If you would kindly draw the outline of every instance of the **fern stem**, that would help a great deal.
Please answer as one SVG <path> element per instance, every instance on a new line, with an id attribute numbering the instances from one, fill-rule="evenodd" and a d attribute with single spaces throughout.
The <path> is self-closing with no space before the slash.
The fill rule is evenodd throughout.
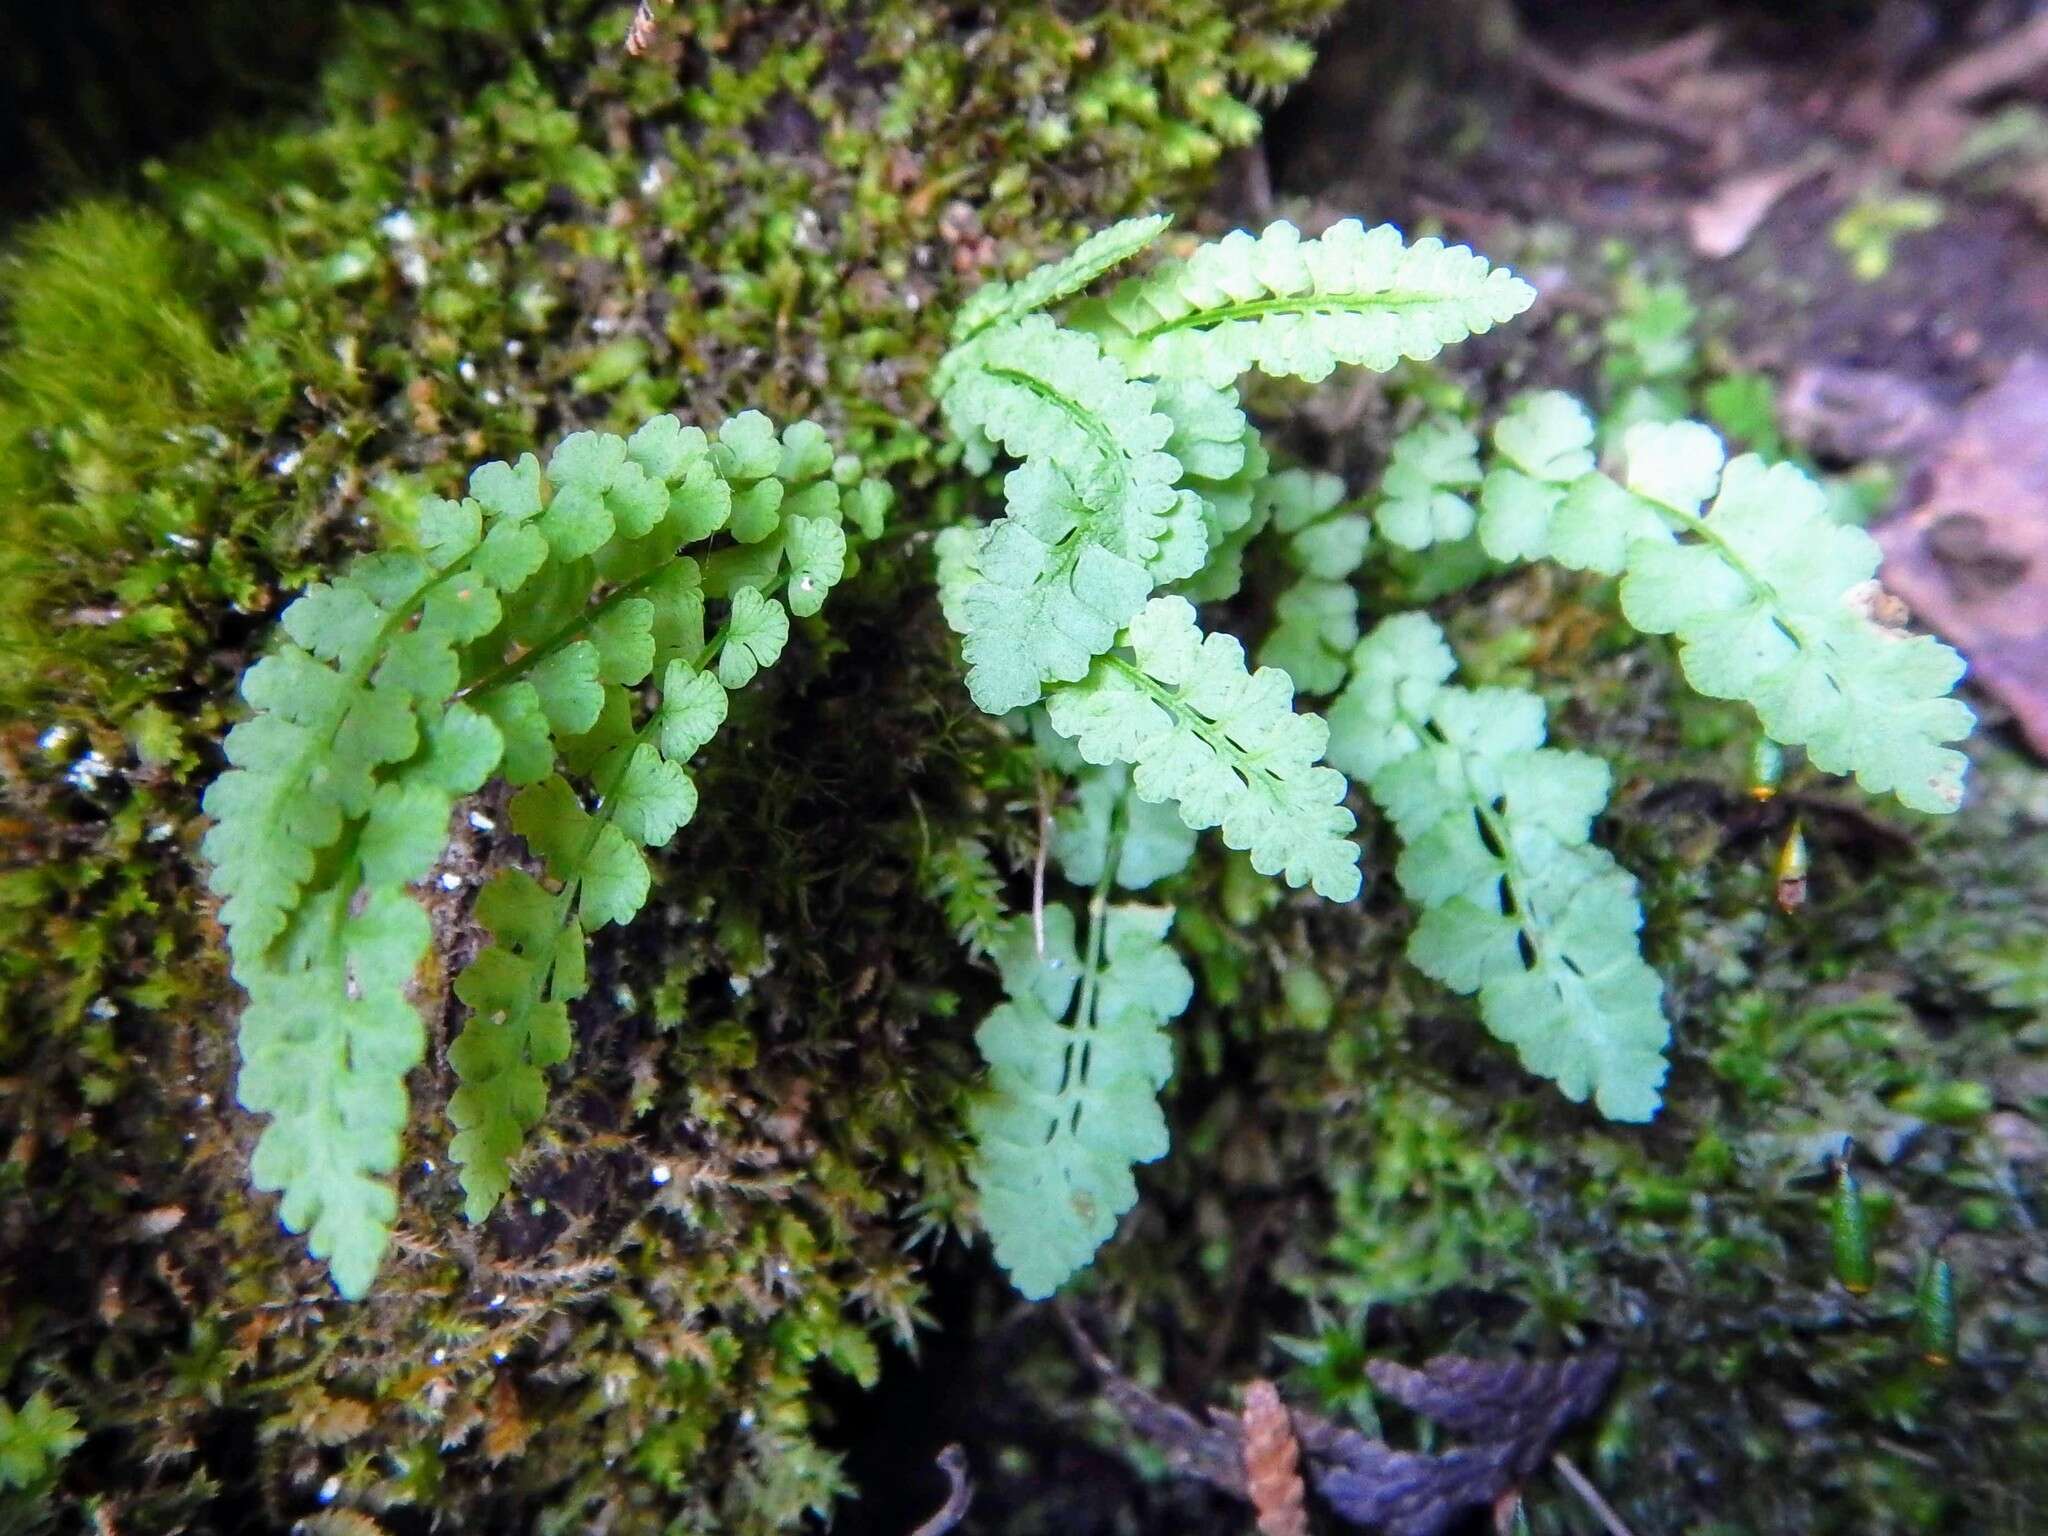
<path id="1" fill-rule="evenodd" d="M 599 619 L 617 605 L 643 591 L 684 556 L 679 553 L 620 586 L 567 621 L 545 639 L 506 662 L 478 681 L 458 691 L 455 699 L 464 700 L 485 695 L 498 688 L 516 681 L 557 651 L 587 634 Z"/>
<path id="2" fill-rule="evenodd" d="M 1207 327 L 1241 319 L 1255 319 L 1270 315 L 1362 314 L 1444 303 L 1444 295 L 1392 291 L 1369 295 L 1295 295 L 1243 301 L 1203 310 L 1197 310 L 1131 333 L 1136 341 L 1143 342 L 1174 331 Z"/>
<path id="3" fill-rule="evenodd" d="M 1771 602 L 1773 621 L 1803 649 L 1833 651 L 1834 647 L 1823 641 L 1817 642 L 1785 612 L 1788 606 L 1774 583 L 1746 560 L 1738 548 L 1723 536 L 1707 517 L 1638 492 L 1640 498 L 1683 531 L 1692 533 L 1715 548 L 1727 565 L 1748 582 L 1753 593 Z"/>
<path id="4" fill-rule="evenodd" d="M 1101 416 L 1048 385 L 1041 379 L 1027 373 L 993 364 L 982 364 L 983 369 L 989 376 L 1015 385 L 1057 409 L 1070 418 L 1092 442 L 1105 465 L 1121 468 L 1123 454 Z"/>
<path id="5" fill-rule="evenodd" d="M 1091 893 L 1087 908 L 1088 924 L 1080 994 L 1074 1015 L 1073 1031 L 1075 1035 L 1067 1076 L 1061 1085 L 1062 1094 L 1076 1078 L 1085 1084 L 1089 1066 L 1089 1052 L 1096 1029 L 1095 1006 L 1106 940 L 1108 898 L 1113 885 L 1128 821 L 1128 803 L 1131 792 L 1128 786 L 1113 805 L 1105 845 L 1103 869 Z"/>

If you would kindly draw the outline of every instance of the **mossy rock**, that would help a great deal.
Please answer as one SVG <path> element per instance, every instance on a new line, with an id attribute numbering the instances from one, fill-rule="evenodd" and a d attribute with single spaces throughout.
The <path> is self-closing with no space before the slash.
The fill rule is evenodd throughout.
<path id="1" fill-rule="evenodd" d="M 286 125 L 240 129 L 152 170 L 139 197 L 80 205 L 20 234 L 0 280 L 0 717 L 8 860 L 0 879 L 0 1093 L 12 1141 L 0 1196 L 6 1399 L 42 1390 L 79 1414 L 86 1444 L 37 1486 L 1 1497 L 0 1523 L 68 1528 L 97 1513 L 121 1530 L 323 1527 L 769 1531 L 834 1504 L 844 1483 L 811 1401 L 816 1372 L 872 1380 L 880 1340 L 910 1337 L 923 1294 L 910 1236 L 944 1227 L 961 1196 L 958 1099 L 974 1068 L 954 989 L 977 984 L 917 879 L 923 855 L 981 809 L 1002 739 L 970 716 L 916 536 L 951 506 L 923 383 L 960 293 L 1119 215 L 1184 203 L 1222 152 L 1257 129 L 1249 99 L 1297 77 L 1327 0 L 993 7 L 695 4 L 662 11 L 650 47 L 626 49 L 631 4 L 428 1 L 345 13 L 309 113 Z M 196 868 L 198 792 L 217 769 L 235 681 L 293 589 L 407 520 L 420 493 L 453 489 L 475 462 L 668 409 L 705 422 L 746 407 L 818 418 L 898 485 L 904 522 L 764 697 L 744 704 L 702 786 L 709 815 L 671 851 L 648 914 L 601 954 L 575 1057 L 507 1210 L 468 1229 L 445 1160 L 443 1039 L 416 1077 L 398 1241 L 372 1298 L 345 1306 L 245 1179 L 254 1126 L 232 1105 L 234 994 Z M 491 859 L 494 806 L 482 805 L 455 872 Z"/>

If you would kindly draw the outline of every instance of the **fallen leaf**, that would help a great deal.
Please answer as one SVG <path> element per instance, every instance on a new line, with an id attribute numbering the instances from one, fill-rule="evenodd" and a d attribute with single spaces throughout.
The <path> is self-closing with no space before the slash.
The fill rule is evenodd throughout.
<path id="1" fill-rule="evenodd" d="M 1713 192 L 1686 210 L 1687 233 L 1695 250 L 1706 259 L 1721 260 L 1740 252 L 1779 200 L 1824 167 L 1823 157 L 1809 156 L 1788 165 L 1740 174 L 1723 181 Z"/>
<path id="2" fill-rule="evenodd" d="M 2048 359 L 2030 352 L 2018 358 L 1999 382 L 1977 395 L 1960 413 L 1954 433 L 1927 464 L 1927 492 L 1916 508 L 1874 530 L 1884 552 L 1883 582 L 1968 659 L 1973 680 L 2011 708 L 2021 731 L 2036 752 L 2048 758 Z"/>
<path id="3" fill-rule="evenodd" d="M 1843 462 L 1910 457 L 1928 450 L 1952 430 L 1953 414 L 1912 377 L 1892 371 L 1827 364 L 1800 368 L 1789 378 L 1779 401 L 1780 423 L 1787 437 L 1822 459 Z"/>

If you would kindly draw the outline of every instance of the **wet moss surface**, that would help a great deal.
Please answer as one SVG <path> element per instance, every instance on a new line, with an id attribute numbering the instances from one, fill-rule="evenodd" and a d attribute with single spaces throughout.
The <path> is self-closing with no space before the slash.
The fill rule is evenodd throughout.
<path id="1" fill-rule="evenodd" d="M 1024 1308 L 951 1229 L 969 1218 L 958 1124 L 990 985 L 951 933 L 984 841 L 1008 901 L 1027 900 L 1037 794 L 1029 763 L 966 700 L 921 538 L 959 505 L 922 387 L 958 295 L 1126 211 L 1193 207 L 1222 151 L 1257 130 L 1255 104 L 1303 70 L 1322 3 L 1015 6 L 678 5 L 645 56 L 624 51 L 630 5 L 421 3 L 348 14 L 304 113 L 219 138 L 155 167 L 138 198 L 79 205 L 18 235 L 0 279 L 0 818 L 0 1123 L 0 1384 L 13 1404 L 40 1390 L 77 1412 L 88 1440 L 42 1486 L 0 1497 L 0 1526 L 153 1530 L 779 1530 L 833 1508 L 843 1530 L 901 1531 L 938 1503 L 931 1454 L 965 1437 L 981 1483 L 975 1530 L 1243 1531 L 1245 1513 L 1170 1478 L 1096 1407 L 1045 1309 Z M 1667 1113 L 1649 1130 L 1609 1126 L 1544 1089 L 1399 958 L 1410 922 L 1386 887 L 1342 912 L 1283 895 L 1215 848 L 1172 892 L 1205 999 L 1180 1025 L 1172 1153 L 1073 1304 L 1124 1365 L 1190 1403 L 1221 1402 L 1251 1373 L 1371 1424 L 1366 1355 L 1619 1345 L 1625 1382 L 1573 1453 L 1639 1531 L 2029 1530 L 2043 1501 L 2048 1261 L 2036 1226 L 2048 1149 L 2048 775 L 1986 739 L 1971 806 L 1950 825 L 1870 809 L 1843 787 L 1798 775 L 1767 805 L 1741 793 L 1748 740 L 1737 712 L 1686 697 L 1661 651 L 1628 639 L 1607 590 L 1536 573 L 1437 597 L 1471 677 L 1543 691 L 1561 740 L 1614 759 L 1619 792 L 1600 835 L 1645 883 L 1649 954 L 1672 986 L 1677 1038 Z M 216 769 L 235 679 L 290 592 L 489 458 L 667 408 L 704 420 L 747 406 L 817 417 L 895 479 L 901 524 L 731 725 L 641 922 L 600 950 L 573 1057 L 507 1210 L 470 1230 L 446 1165 L 444 1037 L 415 1078 L 399 1244 L 372 1300 L 345 1307 L 244 1179 L 253 1128 L 232 1104 L 234 995 L 195 872 L 198 790 Z M 1491 255 L 1580 265 L 1591 298 L 1380 393 L 1276 394 L 1295 453 L 1369 484 L 1397 402 L 1601 379 L 1603 317 L 1641 271 L 1512 227 Z M 1875 1214 L 1876 1285 L 1851 1295 L 1830 1258 L 1831 1159 L 1848 1148 Z M 1954 1363 L 1928 1363 L 1910 1317 L 1914 1285 L 1936 1252 L 1954 1265 L 1962 1324 Z M 1774 907 L 1770 857 L 1797 817 L 1814 852 L 1807 906 Z M 488 799 L 445 866 L 460 891 L 505 852 Z M 1547 1486 L 1530 1490 L 1536 1530 L 1591 1530 L 1585 1511 Z M 1430 593 L 1428 572 L 1392 570 L 1383 599 Z"/>

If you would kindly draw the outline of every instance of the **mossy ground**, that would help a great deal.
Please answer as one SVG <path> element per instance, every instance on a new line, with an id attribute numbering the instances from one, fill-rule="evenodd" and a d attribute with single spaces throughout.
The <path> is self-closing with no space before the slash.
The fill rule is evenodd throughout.
<path id="1" fill-rule="evenodd" d="M 1257 126 L 1246 100 L 1298 73 L 1318 5 L 680 6 L 645 59 L 622 50 L 630 5 L 422 3 L 347 16 L 307 113 L 180 154 L 132 200 L 83 205 L 22 235 L 5 274 L 0 396 L 0 770 L 10 851 L 0 881 L 0 1106 L 11 1149 L 0 1187 L 0 1380 L 11 1403 L 40 1388 L 78 1412 L 90 1437 L 47 1485 L 0 1504 L 0 1524 L 257 1531 L 308 1518 L 329 1528 L 774 1531 L 864 1485 L 847 1527 L 873 1530 L 937 1502 L 930 1453 L 965 1432 L 981 1465 L 980 1529 L 1241 1531 L 1245 1515 L 1166 1479 L 1090 1408 L 1050 1321 L 943 1233 L 962 1204 L 958 1115 L 988 981 L 964 962 L 932 893 L 980 836 L 1023 898 L 1036 819 L 1030 771 L 966 701 L 917 537 L 953 510 L 921 385 L 959 293 L 1123 212 L 1188 204 L 1220 150 Z M 1687 700 L 1660 651 L 1629 642 L 1604 591 L 1537 573 L 1440 602 L 1472 675 L 1543 690 L 1561 739 L 1614 757 L 1620 791 L 1602 835 L 1646 885 L 1651 955 L 1673 985 L 1679 1031 L 1667 1114 L 1650 1131 L 1608 1127 L 1534 1082 L 1398 958 L 1409 920 L 1387 894 L 1335 913 L 1211 856 L 1174 891 L 1206 999 L 1180 1026 L 1174 1149 L 1080 1298 L 1119 1360 L 1195 1403 L 1258 1371 L 1365 1415 L 1364 1353 L 1617 1343 L 1630 1374 L 1578 1455 L 1639 1530 L 2027 1530 L 2045 1497 L 2043 1167 L 2048 779 L 1988 741 L 1972 805 L 1950 826 L 1870 810 L 1845 788 L 1798 777 L 1768 806 L 1741 795 L 1747 740 L 1735 711 Z M 372 1301 L 344 1308 L 244 1181 L 251 1126 L 231 1107 L 233 997 L 194 872 L 197 790 L 215 769 L 235 678 L 287 593 L 483 459 L 668 407 L 703 420 L 746 406 L 818 416 L 897 479 L 903 528 L 735 721 L 644 919 L 598 957 L 598 987 L 514 1207 L 472 1232 L 443 1166 L 445 1071 L 416 1073 L 400 1247 Z M 1399 387 L 1500 394 L 1530 379 L 1597 379 L 1611 283 L 1582 248 L 1509 227 L 1499 257 L 1579 264 L 1594 299 Z M 1827 1156 L 1849 1138 L 1878 1213 L 1879 1284 L 1858 1300 L 1831 1278 Z M 1367 479 L 1384 447 L 1385 415 L 1343 381 L 1296 406 L 1295 451 Z M 1963 1325 L 1957 1364 L 1922 1362 L 1905 1311 L 1920 1264 L 1938 1248 L 1956 1267 Z M 1773 908 L 1769 857 L 1797 814 L 1814 849 L 1813 897 L 1797 915 Z M 1568 1498 L 1537 1493 L 1538 1530 L 1588 1528 Z M 467 877 L 493 856 L 483 832 L 450 865 Z"/>

